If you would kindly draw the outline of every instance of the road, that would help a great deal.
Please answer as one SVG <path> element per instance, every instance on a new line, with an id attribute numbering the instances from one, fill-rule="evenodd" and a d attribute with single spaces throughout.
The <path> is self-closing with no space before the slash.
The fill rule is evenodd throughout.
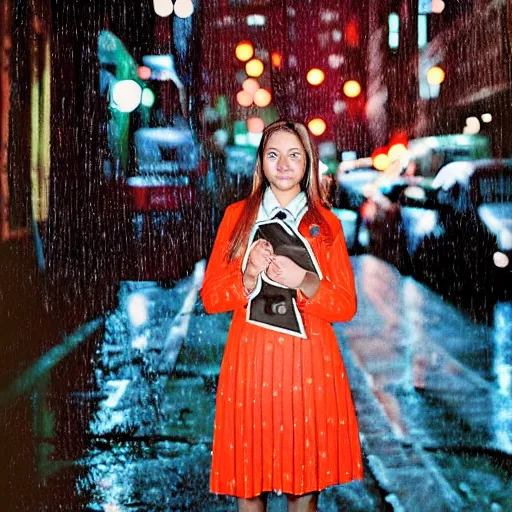
<path id="1" fill-rule="evenodd" d="M 200 263 L 191 276 L 164 288 L 152 282 L 122 282 L 117 309 L 106 316 L 101 337 L 77 347 L 38 384 L 33 404 L 38 422 L 34 445 L 37 477 L 27 485 L 14 473 L 10 505 L 24 504 L 11 510 L 128 511 L 236 511 L 234 499 L 208 493 L 208 483 L 216 382 L 231 314 L 206 315 L 197 294 L 204 268 Z M 511 304 L 497 304 L 494 326 L 478 325 L 424 286 L 370 255 L 352 257 L 358 293 L 358 313 L 351 322 L 334 325 L 348 372 L 358 415 L 366 469 L 364 481 L 330 488 L 321 494 L 319 508 L 322 512 L 398 510 L 405 511 L 512 510 L 512 442 L 511 371 L 512 367 Z M 283 497 L 271 496 L 270 511 L 285 511 Z"/>

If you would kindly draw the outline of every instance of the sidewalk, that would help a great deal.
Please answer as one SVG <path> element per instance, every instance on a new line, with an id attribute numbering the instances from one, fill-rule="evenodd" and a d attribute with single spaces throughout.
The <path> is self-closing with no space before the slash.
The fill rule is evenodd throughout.
<path id="1" fill-rule="evenodd" d="M 512 509 L 512 465 L 511 461 L 512 411 L 510 400 L 510 305 L 505 305 L 495 329 L 474 324 L 425 287 L 399 274 L 390 266 L 370 256 L 352 257 L 360 305 L 353 321 L 334 325 L 348 372 L 359 419 L 365 462 L 365 480 L 331 488 L 320 494 L 320 512 L 355 511 L 499 511 Z M 96 347 L 78 345 L 73 358 L 76 363 L 82 357 L 92 358 L 93 374 L 79 376 L 81 382 L 90 381 L 89 388 L 74 382 L 68 368 L 59 368 L 61 384 L 53 391 L 50 378 L 37 392 L 42 418 L 46 418 L 46 437 L 36 440 L 39 472 L 44 482 L 27 501 L 40 504 L 35 510 L 123 512 L 187 511 L 224 512 L 236 511 L 235 499 L 210 494 L 208 486 L 216 382 L 230 321 L 230 314 L 206 315 L 197 296 L 204 268 L 199 263 L 194 274 L 166 290 L 155 283 L 124 282 L 119 293 L 119 307 L 105 318 L 104 338 Z M 285 512 L 284 497 L 271 496 L 270 512 Z"/>

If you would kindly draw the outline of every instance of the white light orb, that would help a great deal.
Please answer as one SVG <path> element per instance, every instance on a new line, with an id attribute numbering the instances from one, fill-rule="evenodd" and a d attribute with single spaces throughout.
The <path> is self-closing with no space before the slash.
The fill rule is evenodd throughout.
<path id="1" fill-rule="evenodd" d="M 117 82 L 113 88 L 112 95 L 112 102 L 114 107 L 121 112 L 129 113 L 135 110 L 140 105 L 142 96 L 142 89 L 138 83 L 132 80 L 122 80 Z"/>
<path id="2" fill-rule="evenodd" d="M 177 0 L 174 6 L 174 11 L 177 16 L 181 18 L 187 18 L 191 16 L 194 12 L 194 8 L 193 4 L 191 0 Z"/>
<path id="3" fill-rule="evenodd" d="M 498 251 L 493 254 L 493 261 L 496 267 L 501 268 L 505 268 L 507 267 L 509 263 L 509 259 L 507 255 L 503 253 Z"/>
<path id="4" fill-rule="evenodd" d="M 154 10 L 157 15 L 161 17 L 168 17 L 173 11 L 173 5 L 172 0 L 153 0 Z"/>

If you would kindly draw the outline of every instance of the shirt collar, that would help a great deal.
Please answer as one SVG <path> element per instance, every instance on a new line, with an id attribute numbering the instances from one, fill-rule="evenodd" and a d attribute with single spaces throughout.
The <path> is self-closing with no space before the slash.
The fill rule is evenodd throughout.
<path id="1" fill-rule="evenodd" d="M 283 211 L 290 219 L 292 222 L 296 222 L 300 214 L 303 213 L 305 207 L 307 207 L 307 195 L 302 191 L 289 202 L 286 208 L 282 208 L 274 194 L 271 187 L 267 187 L 263 197 L 262 206 L 263 212 L 268 219 L 273 218 L 279 211 Z"/>

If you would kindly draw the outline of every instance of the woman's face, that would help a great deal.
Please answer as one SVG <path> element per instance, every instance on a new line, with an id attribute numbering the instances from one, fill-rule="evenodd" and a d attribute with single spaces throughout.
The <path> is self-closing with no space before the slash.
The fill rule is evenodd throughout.
<path id="1" fill-rule="evenodd" d="M 299 138 L 293 133 L 286 131 L 276 131 L 268 140 L 263 153 L 263 172 L 275 194 L 285 194 L 292 197 L 300 192 L 300 183 L 304 175 L 306 167 L 306 152 Z"/>

